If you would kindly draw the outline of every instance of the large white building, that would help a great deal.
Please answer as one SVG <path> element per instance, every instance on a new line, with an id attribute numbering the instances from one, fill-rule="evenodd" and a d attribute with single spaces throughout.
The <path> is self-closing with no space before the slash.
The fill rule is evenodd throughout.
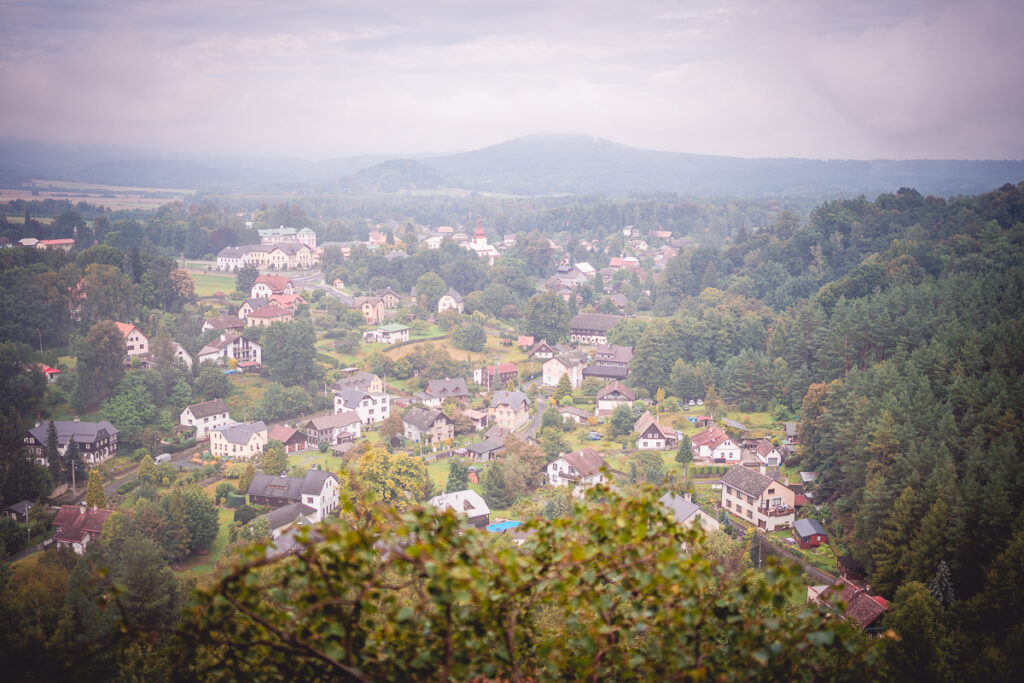
<path id="1" fill-rule="evenodd" d="M 182 426 L 195 427 L 197 440 L 205 438 L 208 432 L 233 424 L 228 408 L 224 399 L 219 398 L 187 406 L 180 414 L 179 421 Z"/>
<path id="2" fill-rule="evenodd" d="M 210 431 L 210 452 L 215 457 L 249 461 L 262 453 L 268 442 L 268 427 L 263 421 L 231 425 Z"/>
<path id="3" fill-rule="evenodd" d="M 386 394 L 379 394 L 357 389 L 344 389 L 337 392 L 335 396 L 335 413 L 355 412 L 364 425 L 382 422 L 390 416 L 390 396 Z"/>

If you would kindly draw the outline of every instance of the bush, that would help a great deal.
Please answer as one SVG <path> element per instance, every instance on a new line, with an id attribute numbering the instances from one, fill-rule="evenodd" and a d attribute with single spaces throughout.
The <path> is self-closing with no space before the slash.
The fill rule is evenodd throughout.
<path id="1" fill-rule="evenodd" d="M 193 447 L 196 445 L 196 440 L 193 436 L 180 443 L 171 443 L 164 446 L 164 452 L 174 454 Z"/>
<path id="2" fill-rule="evenodd" d="M 242 524 L 246 524 L 260 514 L 258 510 L 252 506 L 246 504 L 237 508 L 234 513 L 234 521 Z"/>
<path id="3" fill-rule="evenodd" d="M 229 508 L 237 509 L 240 508 L 246 504 L 246 495 L 244 494 L 232 491 L 234 492 L 228 492 L 225 497 L 225 505 Z M 236 520 L 237 522 L 237 515 Z"/>
<path id="4" fill-rule="evenodd" d="M 125 482 L 116 489 L 117 493 L 122 495 L 126 494 L 134 489 L 138 484 L 138 480 L 133 481 Z"/>

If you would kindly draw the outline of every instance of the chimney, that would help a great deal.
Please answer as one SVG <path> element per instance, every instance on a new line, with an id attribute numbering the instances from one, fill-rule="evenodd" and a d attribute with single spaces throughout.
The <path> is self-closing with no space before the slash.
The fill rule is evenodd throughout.
<path id="1" fill-rule="evenodd" d="M 87 510 L 87 506 L 84 500 L 80 503 L 79 507 L 80 515 L 84 515 Z"/>

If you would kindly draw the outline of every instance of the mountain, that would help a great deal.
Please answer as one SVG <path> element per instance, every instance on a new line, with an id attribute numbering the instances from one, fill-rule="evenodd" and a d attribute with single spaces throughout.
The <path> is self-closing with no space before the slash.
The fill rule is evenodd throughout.
<path id="1" fill-rule="evenodd" d="M 581 194 L 677 193 L 684 196 L 751 197 L 777 196 L 830 197 L 880 194 L 911 186 L 924 194 L 944 196 L 979 193 L 1024 179 L 1024 161 L 894 160 L 812 160 L 792 158 L 745 158 L 665 152 L 634 148 L 603 139 L 577 135 L 530 135 L 472 151 L 443 155 L 341 157 L 322 161 L 295 159 L 170 159 L 112 148 L 73 148 L 0 141 L 0 186 L 19 188 L 28 177 L 118 185 L 195 189 L 214 192 L 268 192 L 309 188 L 335 188 L 348 193 L 384 193 L 451 188 L 522 195 Z"/>
<path id="2" fill-rule="evenodd" d="M 910 185 L 924 194 L 949 195 L 980 192 L 1024 178 L 1024 161 L 891 160 L 813 160 L 790 158 L 768 158 L 752 159 L 643 150 L 588 136 L 564 135 L 532 135 L 473 151 L 424 159 L 422 163 L 461 180 L 466 188 L 520 194 L 666 192 L 703 196 L 727 196 L 874 194 Z"/>

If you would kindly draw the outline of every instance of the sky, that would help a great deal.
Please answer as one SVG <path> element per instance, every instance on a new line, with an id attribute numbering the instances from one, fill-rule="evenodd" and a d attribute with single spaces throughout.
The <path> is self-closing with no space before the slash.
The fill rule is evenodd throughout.
<path id="1" fill-rule="evenodd" d="M 1024 159 L 1024 3 L 1014 0 L 738 0 L 733 2 L 560 0 L 174 0 L 0 0 L 0 90 L 0 138 L 72 145 L 118 145 L 167 153 L 319 159 L 366 154 L 419 154 L 464 151 L 535 133 L 586 134 L 645 149 L 745 157 Z"/>

